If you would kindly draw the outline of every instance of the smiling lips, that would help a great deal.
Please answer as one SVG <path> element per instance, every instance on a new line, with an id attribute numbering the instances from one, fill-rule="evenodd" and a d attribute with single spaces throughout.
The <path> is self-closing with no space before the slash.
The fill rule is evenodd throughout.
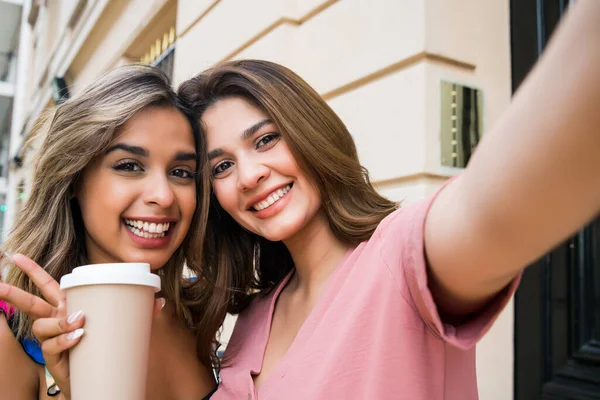
<path id="1" fill-rule="evenodd" d="M 166 236 L 170 227 L 171 223 L 170 222 L 160 223 L 150 223 L 146 221 L 137 220 L 125 219 L 125 224 L 130 231 L 137 236 L 144 238 L 162 238 Z"/>
<path id="2" fill-rule="evenodd" d="M 287 194 L 291 188 L 292 184 L 288 184 L 288 185 L 282 188 L 276 190 L 269 194 L 266 199 L 259 202 L 253 205 L 252 208 L 255 211 L 261 211 L 268 208 L 274 204 Z"/>

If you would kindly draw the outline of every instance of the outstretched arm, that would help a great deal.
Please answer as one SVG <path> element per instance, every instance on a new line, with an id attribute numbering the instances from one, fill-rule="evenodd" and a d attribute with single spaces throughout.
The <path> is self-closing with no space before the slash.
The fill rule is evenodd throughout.
<path id="1" fill-rule="evenodd" d="M 600 209 L 600 0 L 578 0 L 570 9 L 537 65 L 516 94 L 512 103 L 493 129 L 485 136 L 463 175 L 442 191 L 432 206 L 426 222 L 425 244 L 431 280 L 430 287 L 442 313 L 451 316 L 464 316 L 477 310 L 511 281 L 523 268 L 559 243 L 596 215 Z"/>

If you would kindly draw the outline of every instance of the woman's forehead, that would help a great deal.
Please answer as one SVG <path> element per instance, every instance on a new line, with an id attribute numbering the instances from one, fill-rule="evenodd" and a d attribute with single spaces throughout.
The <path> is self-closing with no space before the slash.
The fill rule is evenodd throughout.
<path id="1" fill-rule="evenodd" d="M 263 111 L 256 107 L 246 100 L 235 97 L 221 100 L 210 107 L 206 110 L 202 118 L 202 123 L 205 129 L 210 148 L 211 143 L 224 138 L 232 139 L 236 137 L 243 140 L 241 136 L 247 130 L 262 121 L 270 120 L 269 116 Z"/>

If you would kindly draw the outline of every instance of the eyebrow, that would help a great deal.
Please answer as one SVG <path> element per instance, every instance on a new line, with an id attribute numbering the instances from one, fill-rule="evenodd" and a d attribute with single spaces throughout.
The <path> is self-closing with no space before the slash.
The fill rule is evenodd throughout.
<path id="1" fill-rule="evenodd" d="M 197 153 L 193 152 L 178 152 L 175 157 L 175 161 L 197 161 L 198 157 Z"/>
<path id="2" fill-rule="evenodd" d="M 149 152 L 145 148 L 137 146 L 133 146 L 122 143 L 119 143 L 112 146 L 107 150 L 105 154 L 118 150 L 122 150 L 137 156 L 144 157 L 149 157 Z M 193 152 L 178 152 L 175 157 L 175 161 L 197 161 L 198 157 L 197 153 Z"/>
<path id="3" fill-rule="evenodd" d="M 119 149 L 130 153 L 134 155 L 139 156 L 148 157 L 148 151 L 145 149 L 141 147 L 137 146 L 133 146 L 122 143 L 118 143 L 108 148 L 105 154 L 108 154 L 114 151 Z"/>
<path id="4" fill-rule="evenodd" d="M 241 140 L 245 140 L 251 137 L 263 127 L 266 125 L 273 123 L 273 121 L 267 118 L 263 120 L 256 123 L 248 128 L 244 130 L 240 136 Z M 221 147 L 213 150 L 208 153 L 208 159 L 209 161 L 215 158 L 220 156 L 224 153 Z"/>
<path id="5" fill-rule="evenodd" d="M 251 137 L 264 126 L 269 124 L 273 121 L 269 119 L 265 119 L 247 128 L 242 134 L 240 139 L 245 140 Z"/>

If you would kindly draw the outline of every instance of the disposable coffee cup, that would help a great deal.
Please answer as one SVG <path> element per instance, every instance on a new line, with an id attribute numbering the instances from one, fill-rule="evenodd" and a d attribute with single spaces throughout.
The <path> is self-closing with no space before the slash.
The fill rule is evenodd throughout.
<path id="1" fill-rule="evenodd" d="M 145 400 L 146 394 L 150 339 L 155 293 L 161 289 L 160 277 L 150 272 L 150 266 L 146 263 L 115 263 L 113 264 L 93 264 L 74 268 L 72 272 L 62 277 L 59 285 L 66 295 L 68 315 L 81 310 L 85 314 L 84 334 L 78 344 L 69 351 L 71 400 Z"/>

